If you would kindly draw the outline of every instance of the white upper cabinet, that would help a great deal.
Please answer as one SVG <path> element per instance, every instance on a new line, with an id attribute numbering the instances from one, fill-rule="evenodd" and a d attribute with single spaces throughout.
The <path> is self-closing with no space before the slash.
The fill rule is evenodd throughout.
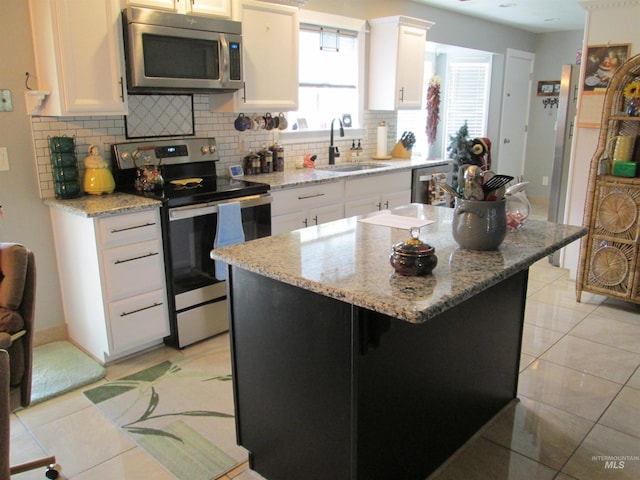
<path id="1" fill-rule="evenodd" d="M 419 109 L 424 102 L 423 95 L 424 73 L 424 60 L 426 41 L 426 32 L 434 23 L 427 21 L 413 18 L 398 16 L 370 19 L 369 94 L 368 109 L 376 110 Z"/>
<path id="2" fill-rule="evenodd" d="M 127 106 L 121 21 L 119 3 L 112 0 L 30 0 L 29 4 L 36 65 L 36 78 L 39 90 L 50 92 L 39 113 L 48 116 L 118 115 L 127 114 Z"/>
<path id="3" fill-rule="evenodd" d="M 299 27 L 298 8 L 253 0 L 234 0 L 232 4 L 232 19 L 242 23 L 243 61 L 243 75 L 245 86 L 233 94 L 232 99 L 225 98 L 224 94 L 216 94 L 209 96 L 213 110 L 246 112 L 285 111 L 296 110 L 298 105 L 298 33 Z"/>
<path id="4" fill-rule="evenodd" d="M 127 6 L 135 6 L 167 10 L 178 13 L 189 14 L 195 14 L 229 18 L 231 17 L 231 0 L 125 0 L 124 4 Z"/>

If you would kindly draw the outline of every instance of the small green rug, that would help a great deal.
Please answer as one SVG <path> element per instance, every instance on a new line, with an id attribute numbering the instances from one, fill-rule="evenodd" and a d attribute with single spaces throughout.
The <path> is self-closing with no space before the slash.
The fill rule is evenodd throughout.
<path id="1" fill-rule="evenodd" d="M 137 373 L 99 386 L 84 392 L 85 396 L 109 419 L 117 425 L 140 447 L 148 452 L 154 459 L 179 480 L 208 480 L 216 478 L 247 460 L 247 451 L 236 444 L 233 397 L 229 354 L 223 355 L 211 352 L 179 361 L 166 361 Z"/>
<path id="2" fill-rule="evenodd" d="M 33 351 L 33 364 L 32 385 L 31 406 L 94 382 L 104 377 L 106 373 L 105 368 L 96 362 L 69 342 L 63 341 L 57 341 L 35 347 Z"/>

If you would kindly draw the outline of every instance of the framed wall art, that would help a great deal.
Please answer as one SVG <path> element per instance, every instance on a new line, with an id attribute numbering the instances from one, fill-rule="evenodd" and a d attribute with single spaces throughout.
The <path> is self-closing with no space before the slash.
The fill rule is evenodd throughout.
<path id="1" fill-rule="evenodd" d="M 630 44 L 607 44 L 605 45 L 591 45 L 587 47 L 586 52 L 582 57 L 583 76 L 582 94 L 580 100 L 578 127 L 599 128 L 602 111 L 604 96 L 610 80 L 617 70 L 629 58 Z"/>
<path id="2" fill-rule="evenodd" d="M 539 81 L 538 84 L 537 96 L 558 96 L 560 92 L 560 81 Z"/>

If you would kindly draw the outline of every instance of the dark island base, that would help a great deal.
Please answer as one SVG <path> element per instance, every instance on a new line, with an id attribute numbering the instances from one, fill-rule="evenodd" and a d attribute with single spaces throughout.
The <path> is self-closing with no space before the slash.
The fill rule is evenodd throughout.
<path id="1" fill-rule="evenodd" d="M 528 271 L 522 271 L 422 324 L 412 324 L 232 267 L 230 274 L 231 343 L 238 442 L 250 451 L 250 467 L 270 480 L 330 479 L 376 479 L 423 480 L 516 396 Z"/>

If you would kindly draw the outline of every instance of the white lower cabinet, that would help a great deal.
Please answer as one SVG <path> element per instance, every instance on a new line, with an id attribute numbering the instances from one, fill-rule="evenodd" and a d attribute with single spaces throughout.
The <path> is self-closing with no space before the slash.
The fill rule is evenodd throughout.
<path id="1" fill-rule="evenodd" d="M 345 183 L 345 217 L 366 214 L 385 209 L 389 209 L 410 203 L 411 199 L 411 170 L 351 179 L 347 179 Z"/>
<path id="2" fill-rule="evenodd" d="M 339 180 L 329 183 L 324 183 L 303 187 L 272 191 L 272 234 L 277 234 L 344 218 L 344 182 Z"/>
<path id="3" fill-rule="evenodd" d="M 162 342 L 164 337 L 169 335 L 169 323 L 160 220 L 158 209 L 97 218 L 88 218 L 53 207 L 51 212 L 64 308 L 69 337 L 82 348 L 103 363 L 137 352 Z"/>

